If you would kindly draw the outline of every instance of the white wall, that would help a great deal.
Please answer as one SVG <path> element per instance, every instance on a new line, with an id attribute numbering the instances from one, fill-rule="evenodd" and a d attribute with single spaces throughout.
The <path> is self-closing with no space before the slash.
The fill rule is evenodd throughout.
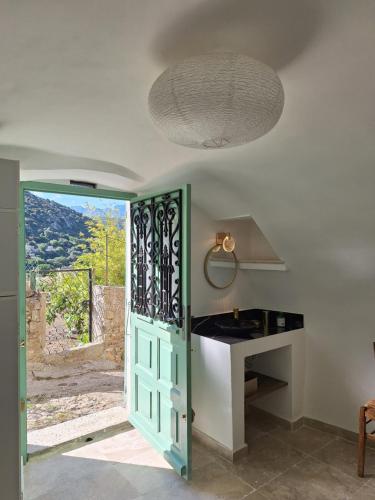
<path id="1" fill-rule="evenodd" d="M 192 315 L 197 316 L 207 314 L 211 314 L 219 312 L 230 311 L 233 307 L 248 308 L 249 304 L 255 303 L 251 296 L 251 292 L 248 288 L 248 275 L 246 271 L 239 270 L 235 285 L 229 288 L 222 290 L 212 288 L 205 279 L 203 268 L 205 255 L 210 248 L 215 244 L 217 232 L 226 228 L 225 223 L 215 221 L 206 213 L 193 204 L 192 209 Z"/>
<path id="2" fill-rule="evenodd" d="M 193 210 L 192 283 L 192 309 L 194 316 L 231 310 L 235 306 L 242 308 L 265 308 L 303 313 L 305 317 L 306 341 L 306 377 L 304 414 L 309 417 L 351 430 L 357 430 L 357 414 L 359 406 L 368 399 L 375 397 L 375 362 L 372 343 L 375 339 L 375 239 L 374 222 L 375 206 L 374 197 L 364 185 L 365 180 L 356 179 L 356 183 L 364 186 L 361 202 L 357 206 L 350 196 L 350 187 L 331 193 L 329 205 L 327 187 L 323 185 L 299 204 L 295 202 L 286 207 L 287 194 L 284 187 L 278 200 L 272 202 L 257 220 L 261 220 L 260 228 L 273 237 L 269 238 L 277 253 L 285 258 L 290 271 L 284 272 L 254 271 L 240 271 L 236 282 L 229 290 L 216 291 L 205 282 L 202 267 L 205 253 L 214 240 L 217 225 L 212 218 L 221 216 L 224 210 L 217 204 L 217 216 L 209 215 L 195 206 Z M 243 199 L 231 191 L 233 203 L 228 202 L 228 215 L 234 216 L 233 210 Z M 199 197 L 197 191 L 205 188 L 197 185 L 195 189 L 195 198 Z M 264 202 L 257 199 L 258 207 L 264 209 Z M 254 205 L 254 199 L 249 201 L 249 205 Z M 323 200 L 325 209 L 321 208 Z"/>
<path id="3" fill-rule="evenodd" d="M 18 187 L 19 169 L 18 162 L 0 159 L 0 344 L 0 393 L 1 397 L 0 414 L 0 497 L 5 500 L 18 500 L 20 493 L 19 475 L 20 469 L 19 444 L 18 389 L 18 323 L 17 272 L 18 260 L 17 256 L 18 212 Z"/>

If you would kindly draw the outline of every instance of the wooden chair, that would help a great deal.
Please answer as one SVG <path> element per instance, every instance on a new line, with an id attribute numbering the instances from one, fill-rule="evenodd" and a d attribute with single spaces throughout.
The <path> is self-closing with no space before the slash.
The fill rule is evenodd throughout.
<path id="1" fill-rule="evenodd" d="M 358 455 L 358 476 L 364 477 L 365 454 L 366 450 L 366 441 L 368 440 L 375 441 L 375 431 L 367 435 L 366 427 L 371 421 L 375 421 L 375 400 L 370 400 L 363 406 L 361 406 L 359 414 L 359 432 Z"/>

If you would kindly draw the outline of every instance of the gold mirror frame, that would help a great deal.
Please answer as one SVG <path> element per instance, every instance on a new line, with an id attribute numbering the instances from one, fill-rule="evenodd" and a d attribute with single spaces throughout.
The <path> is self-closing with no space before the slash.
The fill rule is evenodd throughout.
<path id="1" fill-rule="evenodd" d="M 207 253 L 205 257 L 204 264 L 204 274 L 207 281 L 213 288 L 218 289 L 225 289 L 231 286 L 235 280 L 236 278 L 239 266 L 239 262 L 234 251 L 230 252 L 233 255 L 234 259 L 235 266 L 233 278 L 228 283 L 223 286 L 216 285 L 211 279 L 208 272 L 208 262 L 210 257 L 212 253 L 220 249 L 222 245 L 215 244 Z"/>

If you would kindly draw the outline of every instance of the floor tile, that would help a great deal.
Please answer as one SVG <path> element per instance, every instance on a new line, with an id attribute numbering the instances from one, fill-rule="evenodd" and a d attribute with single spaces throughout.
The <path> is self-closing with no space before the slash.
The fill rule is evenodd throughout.
<path id="1" fill-rule="evenodd" d="M 181 485 L 172 489 L 163 487 L 161 487 L 153 491 L 139 497 L 135 500 L 207 500 L 215 500 L 215 496 L 209 496 L 204 493 L 197 492 L 191 488 L 187 485 Z"/>
<path id="2" fill-rule="evenodd" d="M 211 495 L 215 498 L 235 499 L 239 499 L 253 491 L 253 488 L 248 484 L 232 473 L 228 467 L 218 462 L 213 462 L 194 471 L 192 480 L 190 485 L 196 493 L 206 493 Z"/>
<path id="3" fill-rule="evenodd" d="M 253 428 L 259 432 L 268 433 L 275 429 L 279 427 L 279 422 L 273 417 L 262 412 L 257 411 L 257 409 L 250 409 L 249 413 L 245 416 L 245 427 L 249 428 Z"/>
<path id="4" fill-rule="evenodd" d="M 112 467 L 104 467 L 101 472 L 94 475 L 87 476 L 83 476 L 77 481 L 72 482 L 69 477 L 61 476 L 59 483 L 52 489 L 40 496 L 35 497 L 35 500 L 110 500 L 133 500 L 139 496 L 139 492 L 124 478 Z M 26 499 L 30 499 L 29 498 L 26 490 Z"/>
<path id="5" fill-rule="evenodd" d="M 352 496 L 351 500 L 375 500 L 375 490 L 366 485 L 362 487 Z"/>
<path id="6" fill-rule="evenodd" d="M 252 487 L 244 482 L 233 474 L 224 466 L 220 463 L 213 462 L 193 471 L 193 479 L 189 482 L 182 480 L 179 484 L 172 487 L 166 488 L 161 487 L 141 497 L 142 500 L 165 500 L 170 499 L 177 500 L 197 500 L 206 499 L 214 500 L 218 499 L 233 500 L 245 498 L 250 492 L 254 491 Z"/>
<path id="7" fill-rule="evenodd" d="M 92 458 L 96 460 L 113 461 L 125 462 L 137 454 L 149 452 L 151 448 L 149 444 L 137 430 L 134 429 L 118 434 L 110 438 L 98 441 L 63 454 L 66 456 L 86 458 Z"/>
<path id="8" fill-rule="evenodd" d="M 337 468 L 341 471 L 344 472 L 363 484 L 364 480 L 362 478 L 358 478 L 357 473 L 357 444 L 353 442 L 347 441 L 341 438 L 337 438 L 313 454 L 313 456 L 324 462 Z M 369 476 L 373 473 L 375 476 L 375 452 L 368 449 L 366 456 L 366 475 Z"/>
<path id="9" fill-rule="evenodd" d="M 79 481 L 87 475 L 97 476 L 111 464 L 93 460 L 86 460 L 66 458 L 61 455 L 53 456 L 35 459 L 27 464 L 24 470 L 24 479 L 26 495 L 27 500 L 31 500 L 51 490 L 62 486 L 62 478 L 65 478 L 72 484 Z"/>
<path id="10" fill-rule="evenodd" d="M 248 496 L 243 500 L 267 500 L 267 497 L 262 494 L 259 490 L 257 490 L 253 492 Z"/>
<path id="11" fill-rule="evenodd" d="M 254 441 L 261 437 L 265 437 L 266 436 L 270 433 L 257 426 L 251 423 L 247 423 L 245 427 L 245 442 L 249 445 L 253 444 Z"/>
<path id="12" fill-rule="evenodd" d="M 366 485 L 374 491 L 375 491 L 375 474 L 370 474 L 367 472 L 366 471 L 366 465 L 365 468 L 365 476 L 362 480 L 362 481 L 366 481 Z"/>
<path id="13" fill-rule="evenodd" d="M 162 487 L 168 490 L 180 487 L 185 481 L 172 469 L 163 468 L 141 464 L 121 463 L 114 464 L 114 468 L 142 495 L 152 492 Z"/>
<path id="14" fill-rule="evenodd" d="M 193 441 L 192 450 L 192 466 L 193 470 L 195 470 L 210 463 L 214 462 L 217 457 L 217 454 L 200 443 Z"/>
<path id="15" fill-rule="evenodd" d="M 357 481 L 335 468 L 312 457 L 309 457 L 289 469 L 284 473 L 265 485 L 260 489 L 260 493 L 264 495 L 266 499 L 271 500 L 342 500 L 355 498 L 355 494 L 360 488 Z"/>
<path id="16" fill-rule="evenodd" d="M 258 488 L 306 457 L 306 455 L 286 444 L 267 435 L 256 440 L 249 448 L 248 455 L 237 462 L 233 464 L 228 462 L 230 471 L 255 488 Z"/>
<path id="17" fill-rule="evenodd" d="M 295 431 L 290 431 L 283 429 L 278 429 L 271 432 L 272 436 L 285 442 L 297 449 L 307 454 L 310 454 L 326 445 L 336 439 L 335 436 L 316 429 L 304 426 Z"/>
<path id="18" fill-rule="evenodd" d="M 259 411 L 255 408 L 251 408 L 249 412 L 245 418 L 245 442 L 250 445 L 257 439 L 260 437 L 263 437 L 269 434 L 278 430 L 283 430 L 280 426 L 279 421 L 272 416 Z"/>

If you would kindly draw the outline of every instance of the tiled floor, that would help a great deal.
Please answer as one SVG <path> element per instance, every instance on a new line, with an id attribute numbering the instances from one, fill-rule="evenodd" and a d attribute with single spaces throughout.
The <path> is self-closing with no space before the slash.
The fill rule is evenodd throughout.
<path id="1" fill-rule="evenodd" d="M 303 427 L 294 432 L 283 431 L 270 419 L 251 418 L 247 426 L 249 454 L 236 464 L 232 464 L 196 442 L 193 446 L 193 480 L 188 483 L 178 477 L 165 461 L 160 457 L 134 429 L 99 442 L 92 443 L 70 452 L 36 460 L 27 465 L 25 472 L 25 482 L 26 500 L 165 500 L 174 499 L 179 500 L 208 499 L 289 500 L 375 500 L 375 451 L 368 451 L 366 467 L 367 477 L 363 479 L 356 477 L 356 444 L 308 427 Z"/>

